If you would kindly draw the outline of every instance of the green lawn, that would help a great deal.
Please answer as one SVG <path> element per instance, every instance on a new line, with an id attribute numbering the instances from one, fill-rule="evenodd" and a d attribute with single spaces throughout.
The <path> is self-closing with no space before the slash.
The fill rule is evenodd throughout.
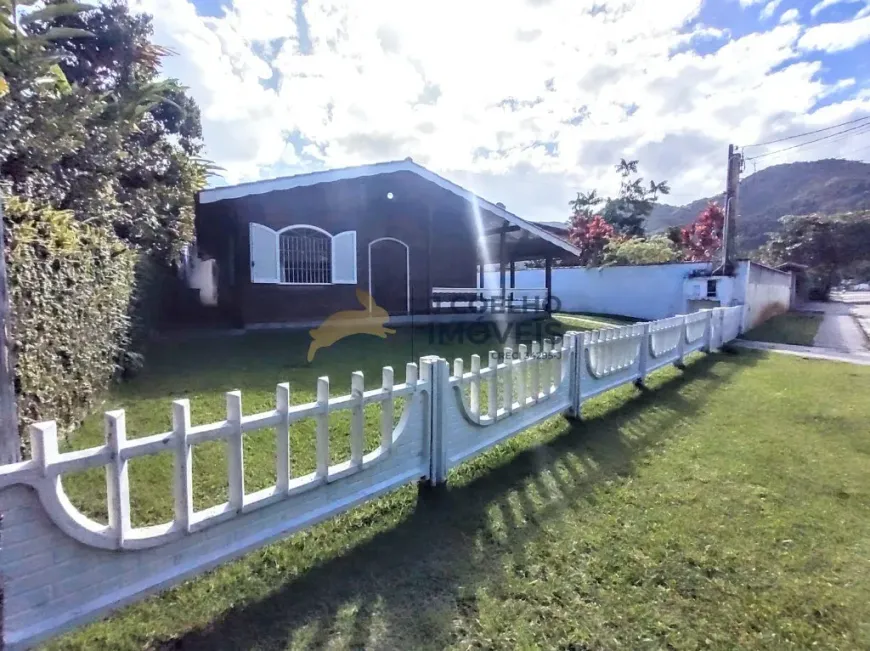
<path id="1" fill-rule="evenodd" d="M 749 340 L 767 342 L 807 346 L 811 346 L 823 318 L 821 314 L 795 313 L 786 313 L 775 316 L 747 333 L 744 338 Z"/>
<path id="2" fill-rule="evenodd" d="M 556 320 L 537 320 L 510 327 L 499 340 L 490 324 L 470 325 L 457 330 L 456 325 L 399 329 L 397 333 L 384 340 L 364 335 L 344 339 L 330 348 L 319 350 L 312 364 L 305 361 L 310 338 L 307 332 L 261 332 L 238 336 L 215 336 L 157 344 L 147 353 L 148 364 L 140 376 L 118 387 L 104 404 L 105 409 L 125 409 L 129 439 L 171 430 L 171 400 L 189 398 L 193 425 L 220 421 L 226 417 L 225 392 L 240 388 L 245 415 L 274 409 L 276 384 L 290 381 L 292 404 L 314 402 L 317 378 L 326 374 L 330 379 L 331 396 L 349 395 L 352 372 L 363 370 L 367 389 L 381 387 L 383 365 L 392 365 L 396 384 L 404 382 L 406 364 L 428 354 L 438 354 L 452 360 L 462 356 L 468 369 L 472 353 L 480 354 L 485 366 L 487 351 L 563 334 L 570 327 Z M 171 521 L 173 512 L 171 451 L 160 455 L 130 461 L 131 515 L 134 526 L 145 526 Z M 211 442 L 193 447 L 193 500 L 197 511 L 227 501 L 227 464 L 225 442 Z M 275 429 L 264 429 L 244 436 L 245 488 L 249 493 L 275 484 Z M 97 469 L 68 476 L 64 484 L 72 502 L 96 521 L 107 523 L 104 470 Z M 315 420 L 310 418 L 293 424 L 290 431 L 292 474 L 300 477 L 315 469 Z M 332 464 L 344 461 L 350 456 L 350 410 L 330 413 L 330 449 Z M 95 413 L 67 442 L 66 449 L 79 449 L 104 443 L 102 416 Z M 380 445 L 380 403 L 365 407 L 366 453 Z M 397 423 L 403 411 L 399 400 L 393 416 Z M 485 405 L 486 386 L 481 390 Z"/>
<path id="3" fill-rule="evenodd" d="M 595 330 L 607 327 L 629 325 L 640 321 L 629 317 L 615 316 L 611 315 L 570 313 L 559 313 L 553 315 L 553 318 L 565 324 L 568 328 L 584 330 Z"/>
<path id="4" fill-rule="evenodd" d="M 695 649 L 699 648 L 860 649 L 870 648 L 870 436 L 869 368 L 745 352 L 693 357 L 686 371 L 667 369 L 654 375 L 643 392 L 629 385 L 587 403 L 579 425 L 555 417 L 453 471 L 448 490 L 420 497 L 413 485 L 264 549 L 57 641 L 55 648 L 170 649 L 378 648 L 383 649 Z M 223 339 L 154 351 L 152 368 L 113 397 L 129 409 L 128 426 L 144 434 L 168 426 L 168 398 L 185 393 L 192 399 L 195 420 L 221 418 L 221 390 L 241 386 L 247 409 L 267 409 L 275 381 L 291 378 L 299 398 L 310 398 L 313 378 L 328 366 L 335 385 L 348 389 L 350 372 L 361 366 L 372 379 L 380 358 L 399 365 L 410 342 L 347 341 L 345 350 L 329 350 L 316 369 L 298 365 L 299 349 L 288 335 L 266 334 L 232 340 Z M 94 505 L 103 477 L 79 479 L 77 499 Z M 98 425 L 90 422 L 75 440 L 76 445 L 98 442 Z M 212 458 L 196 458 L 196 474 L 220 475 Z M 134 484 L 133 494 L 168 491 L 167 485 Z M 263 482 L 273 466 L 270 459 L 250 471 Z M 474 345 L 441 346 L 442 353 L 470 352 Z M 164 515 L 160 500 L 154 497 L 151 516 Z"/>

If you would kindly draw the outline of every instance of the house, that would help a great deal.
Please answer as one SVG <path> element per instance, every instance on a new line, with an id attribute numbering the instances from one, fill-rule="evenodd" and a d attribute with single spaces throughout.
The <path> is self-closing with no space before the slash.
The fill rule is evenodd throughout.
<path id="1" fill-rule="evenodd" d="M 516 262 L 546 259 L 548 270 L 554 260 L 577 255 L 579 251 L 564 239 L 507 211 L 504 205 L 490 203 L 408 159 L 202 190 L 196 198 L 196 232 L 198 257 L 213 261 L 217 310 L 226 323 L 236 327 L 311 326 L 339 310 L 359 310 L 358 287 L 370 295 L 368 312 L 379 306 L 390 314 L 392 323 L 480 317 L 491 311 L 494 300 L 524 317 L 549 310 L 551 294 L 551 273 L 547 272 L 544 287 L 512 291 Z M 482 290 L 482 269 L 493 262 L 499 264 L 499 288 Z"/>

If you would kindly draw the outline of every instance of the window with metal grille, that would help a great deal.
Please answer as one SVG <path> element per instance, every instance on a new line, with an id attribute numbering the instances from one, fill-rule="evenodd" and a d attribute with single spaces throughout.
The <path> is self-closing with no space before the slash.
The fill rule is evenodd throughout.
<path id="1" fill-rule="evenodd" d="M 330 284 L 332 280 L 332 256 L 331 252 L 332 244 L 330 236 L 311 228 L 295 228 L 280 234 L 279 249 L 280 281 L 284 283 L 297 284 Z"/>

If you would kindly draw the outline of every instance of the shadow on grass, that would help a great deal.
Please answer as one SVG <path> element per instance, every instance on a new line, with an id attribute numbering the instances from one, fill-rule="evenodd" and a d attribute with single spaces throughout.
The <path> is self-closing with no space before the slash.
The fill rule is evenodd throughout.
<path id="1" fill-rule="evenodd" d="M 523 551 L 527 543 L 543 533 L 542 528 L 581 501 L 594 505 L 596 493 L 608 480 L 631 475 L 651 449 L 663 443 L 672 423 L 691 419 L 712 396 L 712 392 L 734 374 L 758 361 L 759 356 L 743 352 L 699 358 L 678 376 L 652 382 L 650 389 L 625 388 L 621 395 L 589 405 L 589 416 L 583 422 L 551 421 L 557 425 L 544 431 L 546 442 L 517 451 L 498 448 L 456 470 L 450 477 L 453 487 L 433 492 L 423 491 L 412 513 L 391 529 L 383 531 L 279 586 L 263 600 L 241 604 L 227 611 L 208 626 L 156 644 L 161 649 L 199 649 L 234 648 L 283 649 L 298 639 L 304 626 L 306 648 L 323 648 L 340 635 L 345 647 L 357 648 L 370 645 L 373 639 L 385 637 L 392 643 L 398 634 L 405 648 L 440 647 L 450 643 L 457 611 L 473 618 L 476 608 L 475 589 L 497 582 L 508 555 L 514 568 L 530 564 Z M 529 445 L 521 437 L 516 446 Z"/>

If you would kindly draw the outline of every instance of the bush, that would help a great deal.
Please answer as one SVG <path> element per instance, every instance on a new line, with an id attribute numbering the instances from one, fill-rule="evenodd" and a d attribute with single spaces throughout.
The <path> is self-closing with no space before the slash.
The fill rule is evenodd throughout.
<path id="1" fill-rule="evenodd" d="M 85 416 L 117 373 L 119 360 L 125 351 L 128 338 L 130 304 L 136 257 L 114 234 L 75 221 L 71 214 L 13 199 L 5 205 L 6 247 L 12 319 L 11 332 L 20 428 L 41 420 L 56 419 L 61 427 L 69 427 Z"/>

